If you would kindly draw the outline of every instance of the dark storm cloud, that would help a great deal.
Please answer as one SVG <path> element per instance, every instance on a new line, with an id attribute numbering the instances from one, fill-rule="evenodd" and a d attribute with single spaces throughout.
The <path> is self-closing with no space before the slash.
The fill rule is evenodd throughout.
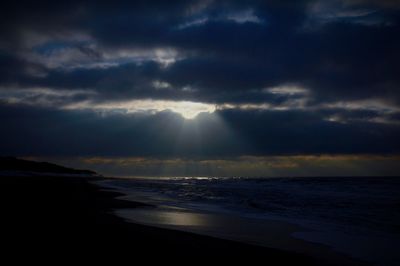
<path id="1" fill-rule="evenodd" d="M 240 156 L 244 154 L 263 155 L 292 154 L 319 154 L 324 153 L 337 154 L 372 153 L 379 154 L 396 153 L 400 147 L 398 140 L 400 129 L 399 125 L 370 123 L 356 120 L 352 123 L 336 123 L 324 120 L 318 113 L 310 112 L 231 111 L 220 111 L 215 114 L 202 114 L 195 120 L 185 120 L 178 115 L 167 111 L 155 115 L 141 114 L 128 114 L 116 112 L 102 116 L 92 112 L 76 111 L 65 112 L 27 107 L 3 106 L 0 110 L 0 117 L 2 121 L 2 136 L 1 149 L 4 153 L 17 155 L 24 154 L 50 156 L 135 156 L 205 158 Z"/>
<path id="2" fill-rule="evenodd" d="M 214 90 L 229 89 L 239 86 L 244 90 L 254 86 L 272 86 L 277 83 L 292 81 L 302 82 L 313 88 L 316 92 L 341 97 L 368 97 L 381 93 L 387 96 L 398 84 L 399 54 L 396 49 L 399 45 L 398 13 L 380 8 L 381 16 L 392 23 L 388 25 L 363 25 L 349 22 L 344 19 L 331 21 L 316 29 L 302 29 L 303 25 L 308 19 L 311 1 L 299 1 L 295 4 L 280 3 L 276 1 L 266 4 L 256 1 L 243 4 L 232 2 L 212 3 L 196 12 L 188 12 L 196 3 L 188 1 L 169 3 L 156 1 L 151 4 L 134 1 L 122 2 L 118 5 L 108 3 L 78 2 L 74 1 L 58 4 L 21 4 L 16 7 L 5 8 L 2 20 L 3 44 L 15 44 L 12 49 L 30 42 L 39 41 L 23 33 L 30 32 L 42 34 L 41 38 L 57 38 L 57 34 L 79 32 L 87 34 L 102 46 L 117 49 L 123 47 L 175 47 L 179 50 L 193 50 L 199 55 L 184 62 L 170 73 L 183 79 L 176 82 L 197 83 Z M 176 29 L 177 25 L 196 19 L 196 16 L 211 17 L 220 17 L 225 13 L 234 13 L 247 8 L 252 8 L 253 12 L 264 23 L 235 23 L 231 20 L 212 20 L 180 30 Z M 354 5 L 365 8 L 377 6 L 375 2 L 365 2 L 355 1 Z M 385 86 L 382 92 L 378 92 L 377 86 Z M 80 78 L 85 85 L 85 73 Z M 92 72 L 88 71 L 87 78 L 91 79 Z M 205 54 L 212 58 L 204 61 Z M 226 80 L 217 83 L 223 76 Z M 113 76 L 113 70 L 110 70 L 109 76 Z M 62 78 L 59 83 L 65 83 Z M 230 78 L 232 82 L 225 82 Z"/>
<path id="3" fill-rule="evenodd" d="M 11 107 L 1 107 L 0 116 L 4 127 L 2 134 L 4 138 L 1 144 L 1 151 L 7 154 L 20 154 L 67 155 L 71 156 L 84 155 L 124 155 L 147 156 L 198 156 L 203 155 L 202 150 L 198 148 L 199 143 L 193 142 L 193 136 L 199 133 L 192 127 L 188 127 L 182 117 L 170 112 L 162 112 L 155 115 L 142 114 L 130 115 L 117 112 L 103 116 L 90 112 L 77 111 L 73 112 L 66 112 L 34 108 L 30 107 Z M 204 132 L 203 136 L 206 143 L 201 143 L 204 147 L 204 155 L 237 153 L 241 150 L 240 139 L 235 138 L 234 134 L 212 119 L 206 119 L 202 122 L 208 126 L 203 128 Z"/>
<path id="4" fill-rule="evenodd" d="M 112 155 L 168 156 L 176 154 L 183 156 L 218 156 L 252 154 L 337 153 L 392 153 L 400 151 L 395 137 L 399 130 L 400 78 L 400 6 L 397 1 L 353 1 L 230 1 L 117 1 L 51 1 L 47 2 L 19 1 L 5 3 L 0 12 L 0 100 L 5 129 L 2 133 L 2 152 L 19 154 Z M 177 149 L 170 140 L 176 138 L 176 129 L 184 123 L 180 116 L 167 111 L 154 114 L 127 114 L 116 108 L 104 116 L 98 115 L 98 105 L 113 104 L 143 99 L 204 102 L 218 105 L 217 115 L 227 124 L 217 123 L 207 115 L 200 115 L 196 120 L 203 132 L 202 150 L 191 142 L 186 131 Z M 81 104 L 86 108 L 72 107 Z"/>

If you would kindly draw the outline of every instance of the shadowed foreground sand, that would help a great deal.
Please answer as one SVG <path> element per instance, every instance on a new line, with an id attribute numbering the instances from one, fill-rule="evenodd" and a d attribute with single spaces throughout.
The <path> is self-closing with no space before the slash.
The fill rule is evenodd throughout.
<path id="1" fill-rule="evenodd" d="M 192 264 L 197 262 L 209 262 L 217 259 L 227 261 L 236 260 L 254 264 L 271 265 L 309 265 L 314 264 L 312 260 L 301 255 L 228 241 L 187 233 L 127 223 L 111 214 L 111 208 L 135 208 L 142 204 L 114 199 L 117 193 L 100 191 L 100 189 L 83 178 L 73 177 L 48 177 L 36 176 L 34 177 L 1 177 L 1 198 L 2 220 L 1 232 L 2 252 L 2 260 L 11 258 L 15 262 L 22 260 L 31 262 L 40 261 L 53 263 L 71 261 L 78 263 L 85 261 L 94 263 L 107 261 L 115 263 L 134 264 L 143 265 L 137 261 L 144 258 L 146 262 L 157 261 Z"/>

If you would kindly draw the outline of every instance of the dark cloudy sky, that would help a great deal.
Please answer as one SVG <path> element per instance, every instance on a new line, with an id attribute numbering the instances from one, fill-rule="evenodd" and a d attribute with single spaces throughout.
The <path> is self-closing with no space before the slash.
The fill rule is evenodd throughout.
<path id="1" fill-rule="evenodd" d="M 277 1 L 79 1 L 5 1 L 0 11 L 0 112 L 1 121 L 0 154 L 62 162 L 68 165 L 94 169 L 106 174 L 125 175 L 246 175 L 265 176 L 288 175 L 400 175 L 400 2 L 387 0 Z"/>

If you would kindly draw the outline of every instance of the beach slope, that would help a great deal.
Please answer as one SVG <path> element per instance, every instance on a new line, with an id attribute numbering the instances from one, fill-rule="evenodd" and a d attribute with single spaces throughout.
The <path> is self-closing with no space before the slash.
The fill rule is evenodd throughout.
<path id="1" fill-rule="evenodd" d="M 188 233 L 156 228 L 128 223 L 111 214 L 113 209 L 124 208 L 137 208 L 143 204 L 115 199 L 118 193 L 102 191 L 82 177 L 48 176 L 20 177 L 4 177 L 0 178 L 2 221 L 1 232 L 3 247 L 2 253 L 6 256 L 10 256 L 13 260 L 27 259 L 31 261 L 38 260 L 50 260 L 55 257 L 64 260 L 78 260 L 87 259 L 92 262 L 103 262 L 108 259 L 114 262 L 130 260 L 135 261 L 140 258 L 145 258 L 147 262 L 161 260 L 175 262 L 186 262 L 189 257 L 195 262 L 219 259 L 227 261 L 236 260 L 247 262 L 263 262 L 267 265 L 309 265 L 313 263 L 310 259 L 300 255 L 282 251 L 260 247 Z"/>

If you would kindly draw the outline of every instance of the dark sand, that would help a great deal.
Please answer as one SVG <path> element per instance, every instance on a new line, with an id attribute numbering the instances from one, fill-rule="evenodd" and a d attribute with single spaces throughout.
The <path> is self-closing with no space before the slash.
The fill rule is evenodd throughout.
<path id="1" fill-rule="evenodd" d="M 129 223 L 111 214 L 113 209 L 124 208 L 137 208 L 144 204 L 115 199 L 121 194 L 103 191 L 83 178 L 73 177 L 1 177 L 1 255 L 2 260 L 11 259 L 14 263 L 22 260 L 33 263 L 39 261 L 57 264 L 68 262 L 79 264 L 86 262 L 96 263 L 101 262 L 109 262 L 113 264 L 142 265 L 152 262 L 181 264 L 208 263 L 216 260 L 242 262 L 248 265 L 315 265 L 315 261 L 302 255 L 268 248 L 255 246 L 188 233 Z"/>

